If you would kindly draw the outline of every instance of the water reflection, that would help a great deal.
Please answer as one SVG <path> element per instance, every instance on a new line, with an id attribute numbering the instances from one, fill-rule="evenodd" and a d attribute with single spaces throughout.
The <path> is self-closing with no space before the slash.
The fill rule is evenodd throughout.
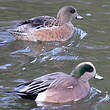
<path id="1" fill-rule="evenodd" d="M 65 54 L 69 52 L 67 51 L 71 51 L 69 50 L 72 46 L 74 48 L 78 48 L 80 46 L 80 42 L 83 38 L 87 36 L 87 33 L 80 29 L 76 28 L 75 27 L 75 32 L 73 38 L 69 39 L 68 41 L 62 42 L 39 42 L 41 41 L 37 42 L 33 42 L 23 41 L 22 42 L 16 46 L 21 48 L 21 43 L 22 43 L 22 48 L 24 49 L 19 49 L 13 52 L 10 53 L 13 55 L 18 54 L 22 53 L 22 54 L 35 57 L 38 56 L 36 57 L 40 56 L 44 56 L 43 57 L 43 60 L 45 56 L 45 58 L 49 58 L 49 57 L 57 55 L 63 52 L 65 52 Z M 67 57 L 64 56 L 63 58 L 63 55 L 61 60 L 63 60 L 67 58 L 68 60 L 68 58 L 72 60 L 74 57 L 71 58 Z M 72 52 L 75 53 L 77 52 Z M 73 54 L 72 56 L 74 56 Z"/>
<path id="2" fill-rule="evenodd" d="M 12 94 L 4 94 L 0 93 L 0 109 L 3 110 L 9 109 L 14 110 L 41 110 L 45 109 L 71 110 L 109 110 L 110 106 L 110 79 L 109 81 L 110 75 L 110 18 L 110 4 L 108 0 L 101 0 L 100 2 L 96 0 L 92 1 L 88 0 L 53 0 L 55 1 L 49 0 L 24 0 L 20 1 L 14 0 L 0 0 L 0 58 L 0 90 L 12 90 L 18 84 L 34 78 L 51 72 L 58 71 L 63 71 L 69 73 L 73 67 L 75 65 L 80 62 L 85 61 L 91 61 L 97 66 L 97 71 L 101 73 L 105 78 L 105 80 L 101 82 L 92 82 L 92 85 L 102 90 L 102 93 L 94 94 L 98 92 L 96 92 L 91 95 L 91 97 L 85 99 L 78 102 L 74 102 L 63 104 L 47 104 L 43 107 L 39 107 L 34 101 L 22 99 Z M 83 30 L 78 33 L 84 33 L 80 39 L 80 35 L 76 35 L 75 39 L 70 39 L 69 41 L 62 43 L 49 44 L 49 43 L 45 44 L 39 43 L 38 44 L 30 42 L 18 41 L 8 33 L 5 30 L 14 28 L 15 24 L 21 20 L 24 20 L 36 16 L 45 15 L 49 15 L 56 16 L 58 9 L 65 5 L 72 5 L 76 7 L 81 14 L 86 16 L 86 20 L 80 22 L 76 21 L 72 23 L 79 29 L 87 30 L 88 36 L 86 39 L 81 40 L 85 34 Z M 108 93 L 105 93 L 106 90 L 108 90 Z"/>

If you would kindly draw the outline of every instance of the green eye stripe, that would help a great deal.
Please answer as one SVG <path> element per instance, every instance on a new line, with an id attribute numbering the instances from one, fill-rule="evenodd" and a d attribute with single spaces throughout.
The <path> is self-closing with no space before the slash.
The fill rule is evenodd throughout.
<path id="1" fill-rule="evenodd" d="M 93 67 L 90 65 L 87 64 L 85 65 L 84 66 L 80 68 L 79 73 L 80 71 L 80 76 L 84 74 L 86 72 L 92 72 L 93 71 Z"/>

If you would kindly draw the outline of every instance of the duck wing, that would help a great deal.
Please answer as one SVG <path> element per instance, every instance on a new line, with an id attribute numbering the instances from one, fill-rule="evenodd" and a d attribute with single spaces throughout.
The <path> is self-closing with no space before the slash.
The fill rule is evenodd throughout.
<path id="1" fill-rule="evenodd" d="M 50 84 L 48 89 L 51 89 L 62 90 L 70 88 L 73 88 L 77 86 L 78 82 L 78 80 L 74 77 L 73 77 L 70 75 L 65 76 L 67 75 L 57 78 Z"/>
<path id="2" fill-rule="evenodd" d="M 41 77 L 35 79 L 29 82 L 23 83 L 17 86 L 15 92 L 14 90 L 15 93 L 23 98 L 32 99 L 34 100 L 37 96 L 38 94 L 47 90 L 52 82 L 58 78 L 65 76 L 69 76 L 64 73 L 60 72 L 56 72 L 54 73 L 48 74 Z"/>
<path id="3" fill-rule="evenodd" d="M 37 17 L 31 18 L 31 19 L 20 22 L 18 25 L 19 26 L 27 24 L 29 24 L 33 27 L 37 27 L 35 28 L 40 27 L 51 24 L 52 22 L 56 20 L 54 17 L 50 16 L 39 16 Z"/>

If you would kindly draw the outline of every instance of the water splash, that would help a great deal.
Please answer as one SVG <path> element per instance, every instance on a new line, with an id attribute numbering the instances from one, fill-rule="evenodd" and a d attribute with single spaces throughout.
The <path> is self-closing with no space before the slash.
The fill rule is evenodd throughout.
<path id="1" fill-rule="evenodd" d="M 105 94 L 105 96 L 100 98 L 100 100 L 96 103 L 98 104 L 108 101 L 110 101 L 110 94 L 109 96 L 108 91 L 106 91 Z"/>
<path id="2" fill-rule="evenodd" d="M 76 27 L 75 26 L 75 31 L 74 35 L 77 36 L 78 35 L 80 39 L 81 40 L 87 36 L 88 34 L 84 31 L 83 30 Z"/>
<path id="3" fill-rule="evenodd" d="M 84 102 L 87 102 L 91 100 L 97 95 L 103 93 L 101 91 L 93 87 L 90 88 L 90 93 L 87 99 L 84 100 Z"/>
<path id="4" fill-rule="evenodd" d="M 100 104 L 102 104 L 106 102 L 110 101 L 110 94 L 109 96 L 107 90 L 104 94 L 103 92 L 103 95 L 98 98 L 99 99 L 95 104 L 93 107 L 93 110 L 98 110 L 98 107 L 102 105 Z"/>

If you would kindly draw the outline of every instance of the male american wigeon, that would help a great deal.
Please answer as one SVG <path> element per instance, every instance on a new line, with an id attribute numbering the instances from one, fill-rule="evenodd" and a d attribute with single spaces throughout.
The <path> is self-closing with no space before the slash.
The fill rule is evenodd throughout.
<path id="1" fill-rule="evenodd" d="M 82 20 L 84 18 L 79 15 L 78 14 L 76 10 L 73 6 L 65 6 L 61 8 L 57 14 L 57 18 L 55 18 L 51 16 L 40 16 L 32 18 L 28 20 L 24 21 L 20 23 L 19 24 L 17 28 L 18 29 L 10 30 L 9 31 L 12 35 L 16 37 L 16 39 L 32 41 L 62 41 L 69 40 L 67 39 L 71 38 L 74 32 L 74 27 L 72 23 L 71 22 L 73 18 Z"/>
<path id="2" fill-rule="evenodd" d="M 90 90 L 89 79 L 93 78 L 93 77 L 98 79 L 102 79 L 104 78 L 96 74 L 96 70 L 94 66 L 91 62 L 84 62 L 79 64 L 78 64 L 72 72 L 71 75 L 66 74 L 62 72 L 57 72 L 45 75 L 37 78 L 31 81 L 21 84 L 16 87 L 16 91 L 14 91 L 14 93 L 22 97 L 22 98 L 33 99 L 37 102 L 47 102 L 58 103 L 62 103 L 72 101 L 77 101 L 87 96 Z"/>

